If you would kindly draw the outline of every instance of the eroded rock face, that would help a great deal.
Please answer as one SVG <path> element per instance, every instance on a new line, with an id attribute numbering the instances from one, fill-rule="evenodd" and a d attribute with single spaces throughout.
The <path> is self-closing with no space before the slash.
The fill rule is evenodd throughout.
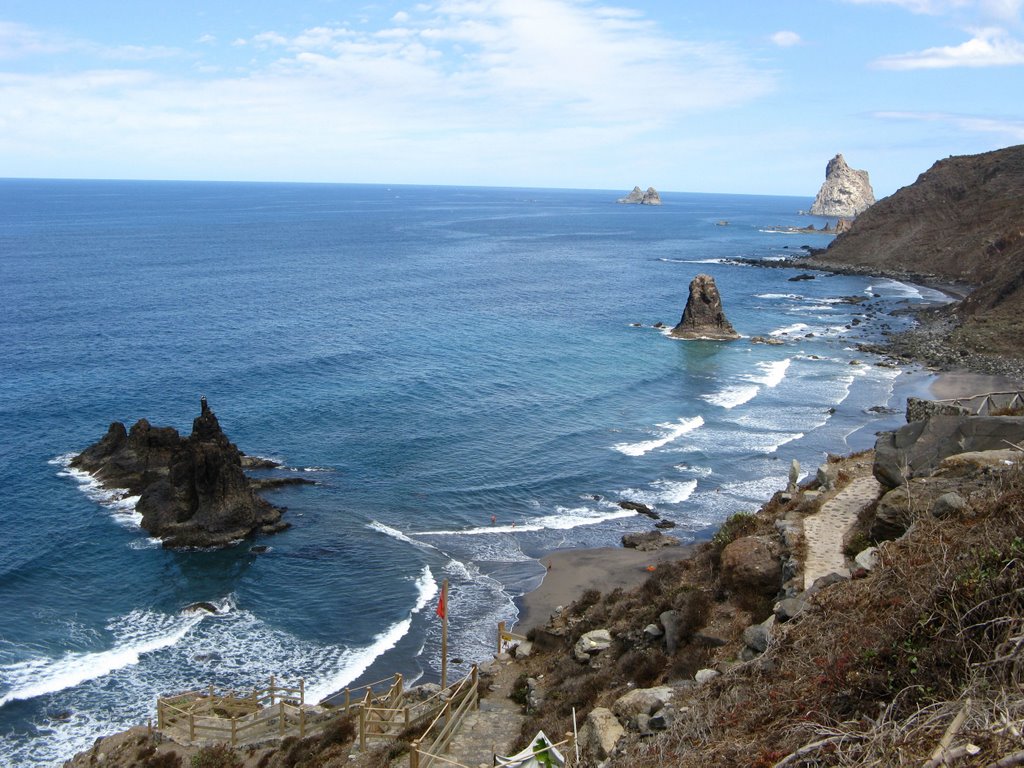
<path id="1" fill-rule="evenodd" d="M 732 340 L 740 337 L 726 317 L 723 308 L 721 298 L 713 277 L 706 274 L 699 274 L 690 282 L 688 299 L 680 322 L 669 332 L 672 337 L 690 339 Z"/>
<path id="2" fill-rule="evenodd" d="M 194 421 L 191 436 L 183 439 L 173 427 L 154 428 L 143 418 L 127 432 L 121 422 L 112 424 L 104 438 L 72 460 L 72 466 L 88 471 L 108 487 L 121 487 L 140 497 L 136 509 L 143 517 L 141 527 L 162 540 L 165 547 L 222 547 L 254 533 L 273 533 L 289 527 L 280 520 L 283 512 L 256 495 L 242 469 L 241 453 L 224 434 L 215 415 L 203 398 L 200 415 Z"/>
<path id="3" fill-rule="evenodd" d="M 827 165 L 825 181 L 822 185 L 810 210 L 812 215 L 850 217 L 856 216 L 876 202 L 867 171 L 851 169 L 841 154 L 837 154 Z"/>

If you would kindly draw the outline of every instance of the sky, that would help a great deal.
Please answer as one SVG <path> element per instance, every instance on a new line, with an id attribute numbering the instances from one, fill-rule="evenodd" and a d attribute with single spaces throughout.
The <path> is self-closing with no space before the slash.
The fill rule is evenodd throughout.
<path id="1" fill-rule="evenodd" d="M 814 196 L 829 160 L 840 152 L 852 167 L 868 171 L 878 198 L 912 182 L 938 159 L 1024 143 L 1024 0 L 438 0 L 427 2 L 141 0 L 4 0 L 0 7 L 0 177 L 168 179 L 503 186 L 624 190 L 636 185 L 670 191 Z"/>

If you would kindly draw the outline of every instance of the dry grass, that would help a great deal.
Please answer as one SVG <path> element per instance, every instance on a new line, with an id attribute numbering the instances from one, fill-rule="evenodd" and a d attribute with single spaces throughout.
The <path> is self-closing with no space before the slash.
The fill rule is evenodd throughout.
<path id="1" fill-rule="evenodd" d="M 743 765 L 748 766 L 884 766 L 925 765 L 958 715 L 961 721 L 950 739 L 949 750 L 977 747 L 977 755 L 962 754 L 957 766 L 985 766 L 1021 748 L 1024 716 L 1024 532 L 1024 473 L 1018 469 L 972 496 L 969 516 L 941 521 L 920 515 L 902 539 L 882 546 L 884 565 L 869 577 L 818 593 L 809 612 L 785 627 L 764 656 L 697 690 L 688 713 L 663 737 L 634 743 L 614 765 L 647 766 Z"/>

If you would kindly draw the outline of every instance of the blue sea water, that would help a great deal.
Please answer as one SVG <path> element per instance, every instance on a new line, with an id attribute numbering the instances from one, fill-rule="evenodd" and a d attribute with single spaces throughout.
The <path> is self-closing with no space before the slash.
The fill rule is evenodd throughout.
<path id="1" fill-rule="evenodd" d="M 687 540 L 707 536 L 731 512 L 751 510 L 784 484 L 792 457 L 812 470 L 826 455 L 870 446 L 874 432 L 898 420 L 867 409 L 896 401 L 905 376 L 855 349 L 856 342 L 906 322 L 889 311 L 940 298 L 926 289 L 882 279 L 836 275 L 790 283 L 796 271 L 726 263 L 731 256 L 775 261 L 828 237 L 767 232 L 771 225 L 806 225 L 805 198 L 665 194 L 662 208 L 615 205 L 619 192 L 395 186 L 0 180 L 0 482 L 4 491 L 0 513 L 0 764 L 54 766 L 102 735 L 151 718 L 157 695 L 213 683 L 249 687 L 269 677 L 304 678 L 313 698 L 402 671 L 409 679 L 438 679 L 440 629 L 433 609 L 441 579 L 450 580 L 451 653 L 468 663 L 488 657 L 497 621 L 516 619 L 514 598 L 542 578 L 538 557 L 553 548 L 608 545 L 651 522 L 615 505 L 624 498 L 650 503 Z M 259 541 L 270 551 L 253 555 L 250 541 L 220 552 L 165 552 L 139 528 L 132 501 L 68 469 L 68 457 L 101 437 L 110 422 L 143 419 L 187 431 L 205 394 L 230 438 L 246 453 L 274 458 L 317 485 L 274 490 L 267 498 L 287 507 L 291 530 Z M 745 339 L 729 343 L 677 342 L 652 325 L 679 321 L 690 279 L 701 271 L 716 277 L 729 318 Z M 217 603 L 219 615 L 182 611 L 196 600 Z M 784 340 L 781 347 L 749 343 L 756 334 Z M 851 294 L 868 298 L 861 306 L 836 300 Z"/>

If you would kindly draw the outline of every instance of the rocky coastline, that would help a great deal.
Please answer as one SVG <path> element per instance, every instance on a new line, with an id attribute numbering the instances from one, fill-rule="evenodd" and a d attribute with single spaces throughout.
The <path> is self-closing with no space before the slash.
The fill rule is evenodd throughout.
<path id="1" fill-rule="evenodd" d="M 518 714 L 488 726 L 488 745 L 523 744 L 541 728 L 550 735 L 571 732 L 578 714 L 582 765 L 607 767 L 732 765 L 789 767 L 912 764 L 930 767 L 1024 765 L 1019 733 L 1024 729 L 1022 646 L 1024 522 L 1024 408 L 1009 403 L 1006 414 L 977 417 L 919 403 L 908 404 L 906 428 L 880 436 L 874 450 L 846 457 L 830 456 L 801 483 L 796 465 L 789 483 L 753 514 L 741 513 L 727 519 L 712 540 L 694 548 L 666 547 L 655 552 L 576 550 L 545 555 L 548 574 L 525 614 L 528 639 L 482 666 L 485 694 L 503 705 L 514 700 Z M 863 349 L 946 370 L 998 371 L 1024 386 L 1022 355 L 993 342 L 991 350 L 964 345 L 963 291 L 954 305 L 918 314 L 918 327 Z M 409 745 L 400 738 L 364 752 L 351 740 L 329 739 L 327 727 L 304 740 L 248 752 L 245 764 L 275 768 L 294 765 L 298 753 L 309 767 L 390 765 Z M 915 261 L 894 269 L 815 255 L 805 260 L 755 265 L 880 275 L 939 287 L 959 279 L 945 271 L 927 272 Z M 82 754 L 72 766 L 94 765 L 99 754 L 110 768 L 134 765 L 130 756 L 143 749 L 166 753 L 174 747 L 141 733 Z M 948 377 L 946 395 L 967 395 L 955 375 Z M 593 586 L 579 580 L 593 567 Z"/>

